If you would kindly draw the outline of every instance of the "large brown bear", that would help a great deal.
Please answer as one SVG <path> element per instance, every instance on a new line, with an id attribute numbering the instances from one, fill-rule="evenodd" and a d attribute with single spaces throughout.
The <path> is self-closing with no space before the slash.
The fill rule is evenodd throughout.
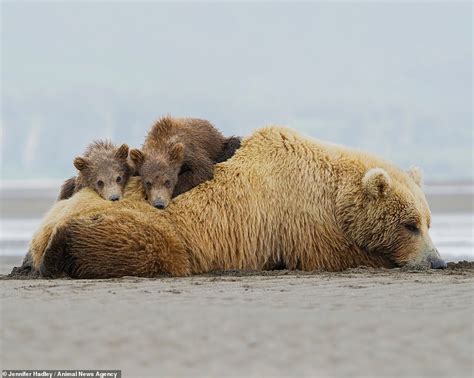
<path id="1" fill-rule="evenodd" d="M 135 177 L 129 181 L 124 200 L 116 202 L 104 201 L 93 191 L 85 189 L 69 200 L 56 203 L 33 240 L 31 247 L 35 266 L 45 276 L 55 277 L 65 275 L 80 278 L 100 278 L 130 275 L 149 277 L 164 274 L 179 276 L 225 269 L 271 269 L 277 266 L 308 271 L 322 269 L 334 271 L 362 265 L 376 267 L 417 266 L 446 267 L 429 236 L 431 217 L 418 174 L 404 172 L 378 158 L 340 146 L 303 138 L 288 128 L 270 127 L 259 130 L 245 140 L 233 158 L 216 166 L 214 179 L 204 183 L 175 199 L 165 211 L 158 211 L 145 203 L 141 186 Z"/>

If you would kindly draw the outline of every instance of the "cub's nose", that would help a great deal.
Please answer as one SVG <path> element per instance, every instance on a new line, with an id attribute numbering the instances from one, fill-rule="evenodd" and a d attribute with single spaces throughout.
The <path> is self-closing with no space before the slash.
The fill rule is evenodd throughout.
<path id="1" fill-rule="evenodd" d="M 447 267 L 447 265 L 445 261 L 441 259 L 437 258 L 430 260 L 430 268 L 435 269 L 446 269 Z"/>
<path id="2" fill-rule="evenodd" d="M 154 207 L 158 209 L 164 209 L 165 207 L 165 203 L 161 200 L 156 200 L 153 204 Z"/>
<path id="3" fill-rule="evenodd" d="M 121 198 L 117 195 L 111 195 L 110 197 L 109 195 L 109 200 L 112 201 L 117 201 Z"/>

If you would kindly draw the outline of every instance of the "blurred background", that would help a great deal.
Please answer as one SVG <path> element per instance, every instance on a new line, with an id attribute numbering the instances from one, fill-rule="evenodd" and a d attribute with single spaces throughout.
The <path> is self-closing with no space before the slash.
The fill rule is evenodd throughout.
<path id="1" fill-rule="evenodd" d="M 427 195 L 433 212 L 433 238 L 447 260 L 474 259 L 473 226 L 472 6 L 470 2 L 418 3 L 239 3 L 45 3 L 1 2 L 1 228 L 0 245 L 2 255 L 24 255 L 28 242 L 42 215 L 53 203 L 62 180 L 75 174 L 72 161 L 93 139 L 108 138 L 115 142 L 139 147 L 153 121 L 163 115 L 190 116 L 208 119 L 227 135 L 249 135 L 255 128 L 270 124 L 287 125 L 307 135 L 373 152 L 405 168 L 415 164 L 424 169 Z"/>

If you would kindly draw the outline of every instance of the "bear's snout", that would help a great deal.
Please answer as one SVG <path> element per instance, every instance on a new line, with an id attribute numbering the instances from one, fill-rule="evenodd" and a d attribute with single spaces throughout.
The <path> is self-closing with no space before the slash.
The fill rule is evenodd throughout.
<path id="1" fill-rule="evenodd" d="M 447 264 L 446 263 L 443 259 L 435 257 L 433 257 L 428 260 L 430 264 L 430 268 L 435 269 L 445 269 L 447 268 Z"/>
<path id="2" fill-rule="evenodd" d="M 154 201 L 153 206 L 158 209 L 164 209 L 166 206 L 163 200 L 159 199 L 158 199 Z"/>
<path id="3" fill-rule="evenodd" d="M 119 195 L 111 195 L 110 197 L 109 195 L 109 200 L 112 201 L 117 201 L 121 198 L 120 197 Z"/>
<path id="4" fill-rule="evenodd" d="M 427 257 L 425 261 L 427 262 L 429 267 L 433 269 L 443 269 L 447 268 L 447 264 L 446 263 L 441 257 L 437 249 L 433 247 L 428 253 Z"/>

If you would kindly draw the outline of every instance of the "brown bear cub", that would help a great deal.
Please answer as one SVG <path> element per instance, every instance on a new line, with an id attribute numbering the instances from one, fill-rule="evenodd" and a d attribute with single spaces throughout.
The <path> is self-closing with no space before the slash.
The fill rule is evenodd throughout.
<path id="1" fill-rule="evenodd" d="M 210 122 L 201 119 L 164 117 L 154 124 L 148 134 L 143 145 L 142 150 L 134 149 L 130 151 L 130 158 L 135 165 L 136 172 L 141 178 L 149 203 L 160 210 L 167 207 L 171 199 L 189 190 L 203 182 L 213 178 L 213 169 L 215 164 L 226 160 L 231 157 L 240 146 L 240 138 L 235 137 L 225 138 Z"/>
<path id="2" fill-rule="evenodd" d="M 83 157 L 75 157 L 73 164 L 79 172 L 77 176 L 66 180 L 61 189 L 58 200 L 67 199 L 82 188 L 88 187 L 94 189 L 102 198 L 113 201 L 117 201 L 122 197 L 123 189 L 132 173 L 132 169 L 128 162 L 128 156 L 129 148 L 125 143 L 118 147 L 107 141 L 95 141 L 86 150 Z"/>

